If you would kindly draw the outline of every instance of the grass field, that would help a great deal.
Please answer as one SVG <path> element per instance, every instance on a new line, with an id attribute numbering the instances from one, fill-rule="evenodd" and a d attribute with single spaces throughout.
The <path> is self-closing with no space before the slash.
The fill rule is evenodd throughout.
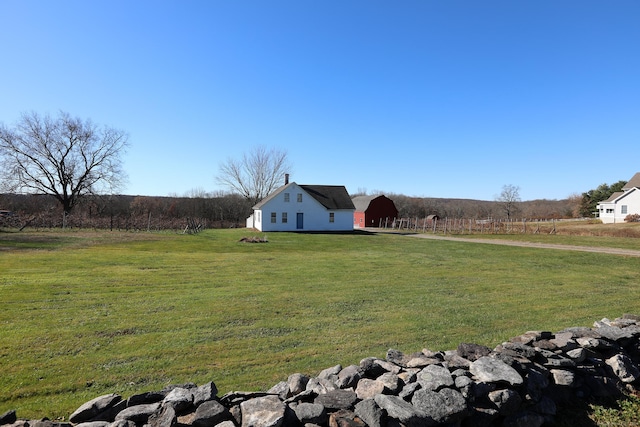
<path id="1" fill-rule="evenodd" d="M 591 326 L 594 320 L 640 312 L 640 259 L 601 254 L 417 239 L 399 235 L 366 233 L 328 234 L 270 233 L 266 244 L 239 243 L 239 238 L 254 234 L 246 230 L 209 230 L 199 234 L 94 232 L 88 231 L 0 233 L 0 413 L 16 408 L 19 417 L 65 417 L 87 400 L 112 391 L 127 396 L 177 383 L 215 381 L 222 393 L 234 390 L 265 390 L 295 371 L 314 375 L 328 366 L 353 364 L 368 356 L 383 357 L 390 347 L 407 352 L 454 349 L 462 341 L 492 346 L 530 329 L 555 331 L 570 326 Z M 640 249 L 640 240 L 619 238 L 620 247 Z M 550 236 L 553 242 L 573 244 L 564 236 Z M 588 245 L 597 245 L 598 237 L 592 237 Z"/>

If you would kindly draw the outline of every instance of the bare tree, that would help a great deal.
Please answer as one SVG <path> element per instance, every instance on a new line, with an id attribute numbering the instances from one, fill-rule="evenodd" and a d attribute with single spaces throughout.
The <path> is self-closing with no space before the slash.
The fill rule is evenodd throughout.
<path id="1" fill-rule="evenodd" d="M 269 149 L 264 146 L 257 146 L 249 152 L 244 154 L 240 160 L 230 158 L 220 165 L 216 181 L 233 192 L 238 193 L 253 204 L 257 203 L 282 184 L 285 173 L 289 173 L 291 168 L 286 151 L 273 148 Z"/>
<path id="2" fill-rule="evenodd" d="M 62 206 L 64 215 L 68 214 L 84 195 L 112 193 L 126 180 L 122 167 L 121 157 L 128 144 L 128 135 L 122 131 L 108 127 L 99 127 L 90 121 L 72 117 L 67 113 L 61 111 L 56 119 L 48 116 L 40 117 L 37 113 L 33 112 L 28 114 L 24 113 L 13 129 L 0 124 L 0 173 L 7 191 L 21 193 L 42 193 L 54 196 Z"/>
<path id="3" fill-rule="evenodd" d="M 499 196 L 497 196 L 495 200 L 499 203 L 506 214 L 507 215 L 507 219 L 511 219 L 511 217 L 518 209 L 518 203 L 521 201 L 519 193 L 520 187 L 510 184 L 503 186 L 502 191 Z"/>

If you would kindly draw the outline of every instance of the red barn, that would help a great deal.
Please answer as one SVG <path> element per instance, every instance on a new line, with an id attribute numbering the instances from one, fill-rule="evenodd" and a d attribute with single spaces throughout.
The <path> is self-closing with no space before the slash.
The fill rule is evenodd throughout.
<path id="1" fill-rule="evenodd" d="M 352 200 L 355 207 L 354 218 L 354 228 L 377 227 L 384 226 L 386 222 L 390 224 L 398 215 L 398 211 L 392 200 L 383 195 L 376 196 L 355 196 Z"/>

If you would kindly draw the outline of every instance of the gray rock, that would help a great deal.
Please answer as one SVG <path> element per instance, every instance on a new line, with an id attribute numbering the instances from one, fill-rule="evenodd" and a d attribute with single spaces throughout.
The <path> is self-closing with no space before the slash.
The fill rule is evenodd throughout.
<path id="1" fill-rule="evenodd" d="M 327 393 L 319 395 L 315 398 L 314 403 L 321 404 L 329 411 L 344 409 L 352 410 L 357 400 L 357 396 L 355 392 L 348 390 L 337 389 L 337 390 L 328 391 Z"/>
<path id="2" fill-rule="evenodd" d="M 468 408 L 466 400 L 459 391 L 448 388 L 444 388 L 438 392 L 429 390 L 419 390 L 415 392 L 411 402 L 421 413 L 425 414 L 428 420 L 431 419 L 438 423 L 448 423 L 458 421 L 468 414 Z"/>
<path id="3" fill-rule="evenodd" d="M 566 355 L 577 363 L 581 363 L 585 360 L 587 355 L 587 351 L 584 348 L 580 347 L 579 348 L 573 349 L 566 352 Z"/>
<path id="4" fill-rule="evenodd" d="M 193 394 L 193 405 L 198 406 L 204 402 L 213 400 L 217 397 L 218 391 L 217 387 L 213 382 L 209 382 L 191 390 Z"/>
<path id="5" fill-rule="evenodd" d="M 448 369 L 439 365 L 429 365 L 422 370 L 417 376 L 417 380 L 424 389 L 436 391 L 444 387 L 449 387 L 454 385 L 454 380 Z"/>
<path id="6" fill-rule="evenodd" d="M 329 419 L 329 426 L 342 427 L 367 427 L 363 421 L 352 411 L 342 409 L 337 411 L 330 414 Z"/>
<path id="7" fill-rule="evenodd" d="M 106 427 L 111 425 L 112 423 L 108 421 L 90 421 L 92 422 L 87 422 L 74 425 L 74 427 Z M 4 423 L 0 422 L 0 425 L 4 425 L 9 423 Z"/>
<path id="8" fill-rule="evenodd" d="M 176 387 L 167 394 L 167 396 L 163 399 L 162 404 L 164 406 L 172 406 L 178 414 L 192 407 L 194 400 L 194 396 L 192 391 L 186 388 Z"/>
<path id="9" fill-rule="evenodd" d="M 322 378 L 311 378 L 308 382 L 306 387 L 306 391 L 311 391 L 317 394 L 324 394 L 330 391 L 336 390 L 337 386 L 331 380 Z"/>
<path id="10" fill-rule="evenodd" d="M 355 414 L 361 419 L 370 427 L 381 427 L 386 424 L 384 419 L 384 415 L 382 410 L 376 403 L 374 399 L 365 399 L 358 403 L 357 403 L 354 409 Z"/>
<path id="11" fill-rule="evenodd" d="M 504 389 L 491 392 L 488 395 L 489 399 L 496 407 L 501 415 L 505 415 L 506 416 L 511 415 L 518 411 L 522 402 L 522 398 L 520 396 L 516 391 L 509 389 Z"/>
<path id="12" fill-rule="evenodd" d="M 167 393 L 154 391 L 152 392 L 147 392 L 134 395 L 130 396 L 127 400 L 126 406 L 129 407 L 138 405 L 142 404 L 146 404 L 160 402 L 164 399 Z"/>
<path id="13" fill-rule="evenodd" d="M 460 343 L 457 348 L 457 354 L 461 357 L 470 361 L 474 361 L 483 356 L 487 356 L 491 353 L 491 349 L 485 346 L 480 345 L 471 343 Z"/>
<path id="14" fill-rule="evenodd" d="M 119 419 L 121 420 L 116 420 L 109 425 L 109 427 L 136 427 L 136 425 L 134 421 L 123 419 Z"/>
<path id="15" fill-rule="evenodd" d="M 407 364 L 410 358 L 400 351 L 395 349 L 388 349 L 386 356 L 386 361 L 397 365 L 403 367 L 407 367 Z"/>
<path id="16" fill-rule="evenodd" d="M 394 419 L 408 427 L 428 426 L 434 424 L 434 422 L 429 422 L 424 415 L 420 412 L 410 403 L 396 396 L 386 395 L 377 395 L 374 399 L 377 406 L 386 411 L 388 417 Z"/>
<path id="17" fill-rule="evenodd" d="M 614 373 L 622 382 L 627 383 L 631 383 L 637 380 L 640 376 L 640 372 L 630 359 L 625 355 L 621 354 L 617 354 L 612 357 L 606 360 L 605 363 L 610 366 Z"/>
<path id="18" fill-rule="evenodd" d="M 310 423 L 317 424 L 321 425 L 327 422 L 328 418 L 327 412 L 324 406 L 320 404 L 312 403 L 301 403 L 296 405 L 293 409 L 298 420 L 303 424 Z"/>
<path id="19" fill-rule="evenodd" d="M 338 373 L 337 378 L 335 382 L 337 387 L 342 389 L 349 388 L 355 388 L 358 382 L 362 376 L 359 365 L 351 365 L 344 368 Z"/>
<path id="20" fill-rule="evenodd" d="M 576 382 L 575 374 L 573 371 L 562 369 L 551 369 L 550 372 L 552 376 L 553 381 L 556 385 L 569 387 L 573 387 Z"/>
<path id="21" fill-rule="evenodd" d="M 577 342 L 573 338 L 573 334 L 570 332 L 561 332 L 556 334 L 555 334 L 554 338 L 550 340 L 556 347 L 566 353 L 567 351 L 572 350 L 578 347 Z"/>
<path id="22" fill-rule="evenodd" d="M 482 357 L 472 363 L 470 367 L 470 372 L 478 381 L 490 383 L 494 383 L 505 382 L 511 385 L 520 385 L 524 382 L 522 376 L 514 369 L 512 367 L 501 361 L 490 357 Z"/>
<path id="23" fill-rule="evenodd" d="M 339 364 L 332 367 L 327 368 L 323 370 L 318 374 L 318 378 L 327 379 L 331 378 L 333 376 L 338 375 L 338 373 L 342 370 L 342 366 Z"/>
<path id="24" fill-rule="evenodd" d="M 0 425 L 12 424 L 16 422 L 17 420 L 16 411 L 14 410 L 10 410 L 0 415 Z"/>
<path id="25" fill-rule="evenodd" d="M 107 394 L 93 399 L 83 404 L 70 415 L 69 422 L 76 424 L 84 422 L 96 420 L 99 416 L 101 414 L 107 411 L 116 404 L 122 400 L 121 396 L 117 394 Z"/>
<path id="26" fill-rule="evenodd" d="M 137 424 L 146 424 L 150 416 L 160 408 L 161 404 L 159 402 L 155 403 L 138 405 L 124 409 L 125 410 L 121 411 L 116 415 L 115 420 L 128 420 L 133 422 Z"/>
<path id="27" fill-rule="evenodd" d="M 230 413 L 227 408 L 217 401 L 213 400 L 204 402 L 196 408 L 192 422 L 193 427 L 206 427 L 218 424 L 232 418 Z"/>
<path id="28" fill-rule="evenodd" d="M 296 395 L 300 393 L 306 389 L 308 383 L 310 378 L 304 374 L 298 373 L 294 373 L 288 377 L 287 382 L 288 387 L 292 395 Z"/>
<path id="29" fill-rule="evenodd" d="M 149 427 L 173 427 L 176 425 L 177 421 L 176 411 L 172 405 L 167 405 L 160 408 L 160 410 L 153 413 L 148 417 L 148 423 Z"/>
<path id="30" fill-rule="evenodd" d="M 398 396 L 405 400 L 410 401 L 413 396 L 414 393 L 421 388 L 420 384 L 416 382 L 412 383 L 410 383 L 406 385 L 398 392 Z"/>
<path id="31" fill-rule="evenodd" d="M 275 385 L 270 388 L 267 392 L 267 393 L 271 394 L 275 394 L 279 396 L 281 400 L 285 400 L 291 396 L 292 394 L 289 387 L 288 382 L 284 381 L 281 381 Z"/>
<path id="32" fill-rule="evenodd" d="M 364 378 L 359 381 L 355 392 L 358 398 L 364 400 L 364 399 L 373 398 L 375 395 L 384 393 L 385 387 L 383 383 L 379 381 L 366 378 Z"/>
<path id="33" fill-rule="evenodd" d="M 396 374 L 390 373 L 386 373 L 375 379 L 383 384 L 386 390 L 388 390 L 387 394 L 397 394 L 398 390 L 401 388 L 400 383 L 400 379 Z"/>
<path id="34" fill-rule="evenodd" d="M 245 401 L 240 404 L 242 419 L 242 427 L 278 427 L 282 425 L 285 415 L 286 405 L 281 402 L 279 398 L 275 396 L 264 396 Z"/>

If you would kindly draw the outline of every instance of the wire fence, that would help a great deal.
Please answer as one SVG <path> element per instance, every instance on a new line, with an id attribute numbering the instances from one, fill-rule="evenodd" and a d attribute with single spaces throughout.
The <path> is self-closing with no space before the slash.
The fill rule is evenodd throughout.
<path id="1" fill-rule="evenodd" d="M 392 220 L 381 220 L 379 226 L 381 228 L 403 231 L 402 230 L 417 232 L 439 234 L 556 234 L 556 219 L 488 219 L 440 218 L 395 218 Z"/>

